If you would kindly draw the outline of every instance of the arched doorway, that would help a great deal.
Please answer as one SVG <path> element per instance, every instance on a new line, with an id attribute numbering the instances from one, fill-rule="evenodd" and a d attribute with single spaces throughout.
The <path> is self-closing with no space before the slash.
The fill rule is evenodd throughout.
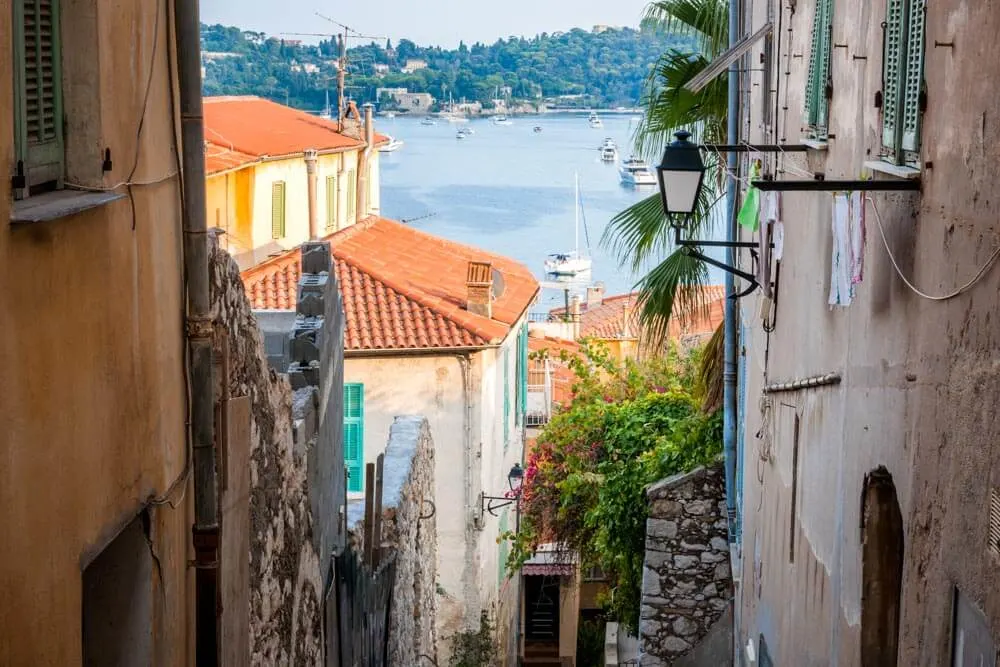
<path id="1" fill-rule="evenodd" d="M 904 551 L 903 521 L 892 476 L 883 466 L 866 475 L 862 496 L 861 546 L 862 554 L 861 641 L 861 667 L 893 667 L 897 666 L 899 625 L 901 604 L 900 600 Z"/>

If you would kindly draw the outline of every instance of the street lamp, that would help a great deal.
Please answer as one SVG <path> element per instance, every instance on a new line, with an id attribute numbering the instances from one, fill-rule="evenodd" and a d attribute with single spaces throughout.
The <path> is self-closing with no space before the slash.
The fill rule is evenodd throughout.
<path id="1" fill-rule="evenodd" d="M 675 132 L 676 139 L 666 147 L 660 166 L 656 167 L 663 210 L 668 217 L 692 215 L 696 210 L 704 178 L 705 168 L 699 147 L 690 141 L 691 134 L 686 131 Z"/>
<path id="2" fill-rule="evenodd" d="M 510 491 L 501 496 L 489 496 L 481 493 L 481 513 L 489 512 L 493 516 L 498 516 L 496 511 L 518 501 L 520 497 L 523 482 L 524 472 L 520 465 L 515 463 L 508 474 L 507 479 Z"/>

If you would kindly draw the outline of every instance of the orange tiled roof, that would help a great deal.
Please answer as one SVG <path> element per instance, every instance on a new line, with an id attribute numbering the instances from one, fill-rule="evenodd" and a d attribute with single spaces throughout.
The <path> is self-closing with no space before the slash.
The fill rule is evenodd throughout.
<path id="1" fill-rule="evenodd" d="M 345 312 L 345 349 L 349 351 L 471 347 L 485 346 L 503 339 L 533 301 L 539 288 L 537 281 L 527 268 L 511 259 L 437 237 L 394 221 L 373 217 L 326 238 L 330 243 Z M 301 251 L 295 249 L 244 272 L 242 276 L 253 309 L 295 309 Z M 492 318 L 470 313 L 465 307 L 467 296 L 466 274 L 469 261 L 488 262 L 504 276 L 504 290 L 493 303 Z"/>
<path id="2" fill-rule="evenodd" d="M 204 124 L 206 141 L 252 156 L 279 156 L 300 153 L 307 149 L 322 151 L 363 147 L 364 143 L 339 132 L 337 123 L 262 98 L 250 96 L 204 97 Z M 381 143 L 389 138 L 376 133 L 376 143 Z"/>
<path id="3" fill-rule="evenodd" d="M 634 292 L 629 294 L 605 297 L 599 305 L 589 306 L 585 303 L 581 304 L 580 336 L 605 340 L 628 339 L 640 338 L 641 326 L 639 319 L 638 294 Z M 703 286 L 701 301 L 705 308 L 675 312 L 670 323 L 670 337 L 676 337 L 714 332 L 723 319 L 725 288 L 719 285 Z M 565 308 L 552 310 L 550 314 L 560 316 L 565 312 Z"/>
<path id="4" fill-rule="evenodd" d="M 205 161 L 206 175 L 210 175 L 241 167 L 259 160 L 257 156 L 251 155 L 220 145 L 210 142 L 206 142 L 205 151 Z"/>

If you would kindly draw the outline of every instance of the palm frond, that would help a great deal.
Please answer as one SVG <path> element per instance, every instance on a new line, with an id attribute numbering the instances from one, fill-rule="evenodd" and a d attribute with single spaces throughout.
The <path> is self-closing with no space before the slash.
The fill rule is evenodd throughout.
<path id="1" fill-rule="evenodd" d="M 658 348 L 665 345 L 670 337 L 670 321 L 676 310 L 688 311 L 697 309 L 701 305 L 698 300 L 703 293 L 702 288 L 708 280 L 708 270 L 703 262 L 691 256 L 683 248 L 675 250 L 640 280 L 637 286 L 637 305 L 642 326 L 643 343 Z"/>
<path id="2" fill-rule="evenodd" d="M 708 58 L 713 58 L 728 47 L 728 4 L 726 0 L 656 0 L 647 6 L 641 23 L 642 29 L 653 30 L 694 37 L 697 41 L 700 52 Z"/>
<path id="3" fill-rule="evenodd" d="M 702 410 L 710 414 L 715 412 L 722 407 L 723 398 L 724 360 L 724 323 L 720 323 L 703 349 L 698 372 L 700 385 L 702 393 Z"/>

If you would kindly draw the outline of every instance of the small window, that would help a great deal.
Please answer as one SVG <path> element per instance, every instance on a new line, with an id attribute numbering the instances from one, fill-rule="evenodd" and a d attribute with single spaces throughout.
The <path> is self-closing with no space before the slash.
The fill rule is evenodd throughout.
<path id="1" fill-rule="evenodd" d="M 364 385 L 359 383 L 347 383 L 344 387 L 344 452 L 345 464 L 348 474 L 348 481 L 347 488 L 348 492 L 359 493 L 364 491 Z"/>
<path id="2" fill-rule="evenodd" d="M 337 230 L 337 181 L 336 176 L 328 176 L 326 179 L 326 228 L 327 232 L 332 232 Z"/>
<path id="3" fill-rule="evenodd" d="M 883 89 L 883 111 L 882 136 L 883 158 L 897 165 L 907 165 L 914 166 L 919 164 L 920 132 L 924 92 L 925 0 L 887 0 L 886 20 L 884 34 Z"/>
<path id="4" fill-rule="evenodd" d="M 584 575 L 584 581 L 591 582 L 599 582 L 606 581 L 607 579 L 606 575 L 600 566 L 593 566 L 586 571 Z"/>
<path id="5" fill-rule="evenodd" d="M 830 74 L 832 31 L 833 0 L 816 0 L 814 11 L 810 58 L 807 78 L 806 103 L 806 122 L 809 128 L 810 137 L 814 139 L 826 139 L 828 129 L 829 101 L 832 89 Z"/>
<path id="6" fill-rule="evenodd" d="M 59 18 L 59 0 L 18 0 L 13 3 L 14 35 L 14 118 L 15 169 L 12 182 L 17 199 L 23 198 L 34 192 L 61 187 L 64 172 L 65 152 L 63 126 L 60 25 Z"/>
<path id="7" fill-rule="evenodd" d="M 286 208 L 285 197 L 285 182 L 281 181 L 277 181 L 272 183 L 272 238 L 277 239 L 284 238 L 286 234 L 285 219 Z"/>
<path id="8" fill-rule="evenodd" d="M 356 170 L 352 169 L 347 173 L 347 225 L 356 222 L 357 208 L 357 175 Z"/>

